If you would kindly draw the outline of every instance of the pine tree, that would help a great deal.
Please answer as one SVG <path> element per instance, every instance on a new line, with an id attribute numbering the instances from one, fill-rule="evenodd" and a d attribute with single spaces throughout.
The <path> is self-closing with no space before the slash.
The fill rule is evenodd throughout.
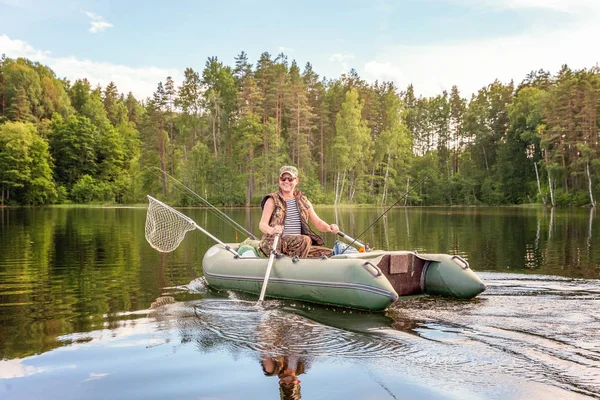
<path id="1" fill-rule="evenodd" d="M 133 123 L 137 126 L 139 122 L 141 115 L 143 112 L 143 108 L 134 96 L 132 92 L 129 92 L 124 102 L 127 110 L 127 117 L 129 121 Z"/>
<path id="2" fill-rule="evenodd" d="M 362 120 L 361 115 L 364 102 L 359 101 L 358 93 L 356 89 L 352 88 L 346 93 L 346 99 L 342 106 L 342 108 L 336 119 L 336 137 L 334 141 L 334 149 L 339 153 L 336 167 L 337 171 L 336 186 L 336 204 L 340 201 L 344 190 L 344 185 L 347 172 L 350 176 L 348 199 L 351 202 L 364 177 L 366 161 L 365 157 L 369 155 L 371 146 L 370 134 L 370 130 L 367 126 L 366 121 Z"/>
<path id="3" fill-rule="evenodd" d="M 107 117 L 113 126 L 117 126 L 117 103 L 119 94 L 115 83 L 111 81 L 104 89 L 103 101 L 104 107 L 106 111 Z"/>
<path id="4" fill-rule="evenodd" d="M 235 57 L 235 66 L 233 72 L 234 77 L 235 77 L 238 89 L 241 89 L 244 80 L 248 77 L 252 75 L 252 64 L 250 64 L 248 60 L 248 56 L 243 50 L 239 55 Z"/>
<path id="5" fill-rule="evenodd" d="M 300 169 L 307 173 L 312 170 L 312 161 L 310 151 L 313 144 L 311 140 L 311 123 L 313 118 L 312 107 L 308 104 L 307 92 L 297 64 L 294 59 L 291 65 L 289 72 L 289 90 L 285 93 L 283 101 L 285 105 L 286 111 L 289 116 L 290 126 L 288 133 L 290 141 L 292 163 L 296 164 Z"/>
<path id="6" fill-rule="evenodd" d="M 175 105 L 180 108 L 186 121 L 189 121 L 188 126 L 191 126 L 193 137 L 192 148 L 198 143 L 200 132 L 200 118 L 202 111 L 202 83 L 199 74 L 190 68 L 186 68 L 184 75 L 184 80 L 178 91 L 178 96 L 176 100 Z"/>
<path id="7" fill-rule="evenodd" d="M 466 109 L 466 100 L 461 97 L 457 86 L 453 85 L 451 90 L 449 102 L 450 108 L 450 122 L 449 120 L 450 137 L 452 141 L 453 155 L 453 173 L 456 174 L 459 172 L 459 155 L 465 146 L 463 128 L 463 120 Z"/>
<path id="8" fill-rule="evenodd" d="M 158 83 L 157 90 L 153 93 L 153 97 L 151 101 L 151 117 L 154 121 L 158 120 L 158 123 L 155 123 L 158 135 L 158 147 L 161 171 L 167 172 L 166 147 L 166 135 L 164 125 L 164 111 L 167 103 L 165 91 L 162 82 Z M 167 196 L 167 186 L 166 175 L 161 173 L 162 181 L 162 186 L 163 196 Z"/>

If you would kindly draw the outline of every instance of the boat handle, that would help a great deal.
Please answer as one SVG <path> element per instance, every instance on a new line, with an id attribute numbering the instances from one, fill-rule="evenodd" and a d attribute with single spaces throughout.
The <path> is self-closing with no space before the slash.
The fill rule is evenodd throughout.
<path id="1" fill-rule="evenodd" d="M 452 257 L 452 261 L 463 269 L 465 270 L 469 269 L 469 265 L 468 262 L 461 257 L 457 255 L 455 255 Z"/>
<path id="2" fill-rule="evenodd" d="M 382 273 L 381 269 L 377 266 L 368 261 L 362 264 L 363 268 L 364 268 L 375 277 L 378 277 L 382 275 Z M 372 271 L 375 270 L 375 272 Z"/>

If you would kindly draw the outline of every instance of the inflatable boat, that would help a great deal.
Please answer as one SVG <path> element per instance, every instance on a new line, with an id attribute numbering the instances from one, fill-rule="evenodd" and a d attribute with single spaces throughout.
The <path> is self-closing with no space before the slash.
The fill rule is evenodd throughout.
<path id="1" fill-rule="evenodd" d="M 274 260 L 266 292 L 267 297 L 291 299 L 358 309 L 376 311 L 384 310 L 401 296 L 434 295 L 465 299 L 473 298 L 485 290 L 486 286 L 470 268 L 468 263 L 461 257 L 443 254 L 421 254 L 409 251 L 370 251 L 361 253 L 348 253 L 320 259 L 300 259 L 296 257 L 279 256 Z M 205 278 L 209 285 L 216 289 L 241 291 L 256 294 L 260 293 L 267 267 L 268 259 L 250 255 L 246 252 L 236 257 L 230 250 L 239 248 L 239 244 L 216 244 L 205 253 L 202 264 Z"/>

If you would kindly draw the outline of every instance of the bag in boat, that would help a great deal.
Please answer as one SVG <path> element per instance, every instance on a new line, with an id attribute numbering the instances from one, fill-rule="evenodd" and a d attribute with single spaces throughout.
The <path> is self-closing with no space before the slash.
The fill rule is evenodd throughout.
<path id="1" fill-rule="evenodd" d="M 334 243 L 333 249 L 333 253 L 334 255 L 354 253 L 358 253 L 358 250 L 348 244 L 340 242 L 341 241 L 336 240 Z"/>

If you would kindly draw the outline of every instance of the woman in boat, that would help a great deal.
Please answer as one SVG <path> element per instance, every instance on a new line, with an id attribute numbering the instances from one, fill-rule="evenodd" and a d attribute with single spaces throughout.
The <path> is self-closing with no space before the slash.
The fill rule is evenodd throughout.
<path id="1" fill-rule="evenodd" d="M 260 243 L 260 249 L 265 255 L 269 255 L 272 248 L 275 235 L 279 234 L 281 237 L 278 244 L 278 251 L 290 256 L 297 256 L 301 258 L 318 258 L 324 256 L 329 257 L 333 255 L 333 250 L 323 246 L 325 241 L 312 230 L 308 224 L 309 220 L 315 228 L 321 232 L 330 232 L 336 235 L 339 231 L 337 224 L 327 224 L 317 215 L 311 203 L 303 193 L 296 189 L 298 182 L 298 171 L 296 167 L 290 166 L 284 166 L 280 168 L 279 185 L 278 191 L 268 194 L 261 202 L 263 213 L 258 227 L 264 234 Z"/>

